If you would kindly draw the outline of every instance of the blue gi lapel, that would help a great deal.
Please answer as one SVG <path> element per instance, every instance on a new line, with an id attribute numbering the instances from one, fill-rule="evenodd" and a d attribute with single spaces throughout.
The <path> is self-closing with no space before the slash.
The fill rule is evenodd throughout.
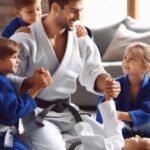
<path id="1" fill-rule="evenodd" d="M 125 76 L 123 79 L 123 88 L 121 89 L 123 93 L 123 97 L 125 109 L 125 111 L 129 111 L 130 109 L 131 104 L 130 100 L 129 87 L 129 83 L 128 76 Z"/>
<path id="2" fill-rule="evenodd" d="M 144 97 L 143 98 L 144 94 L 144 89 L 146 86 L 149 80 L 149 77 L 145 75 L 143 80 L 142 80 L 140 88 L 138 93 L 136 99 L 134 107 L 136 108 L 136 105 L 138 108 L 141 102 Z"/>

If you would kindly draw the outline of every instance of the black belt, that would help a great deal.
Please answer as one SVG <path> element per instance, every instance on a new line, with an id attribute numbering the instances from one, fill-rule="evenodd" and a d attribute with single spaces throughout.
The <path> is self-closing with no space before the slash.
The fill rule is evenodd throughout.
<path id="1" fill-rule="evenodd" d="M 43 122 L 44 117 L 48 114 L 49 111 L 53 111 L 58 112 L 58 113 L 63 111 L 68 108 L 68 109 L 72 114 L 73 115 L 76 122 L 81 122 L 82 120 L 81 116 L 80 115 L 76 109 L 70 105 L 70 101 L 69 98 L 65 99 L 58 99 L 54 101 L 47 101 L 37 98 L 35 98 L 36 103 L 37 101 L 37 106 L 45 109 L 36 116 L 35 120 L 38 124 L 43 126 L 44 125 Z"/>
<path id="2" fill-rule="evenodd" d="M 50 106 L 54 104 L 56 105 L 52 110 L 56 112 L 61 112 L 66 108 L 62 107 L 61 103 L 71 104 L 70 103 L 70 98 L 61 99 L 57 99 L 49 101 L 44 100 L 39 98 L 35 98 L 35 100 L 37 104 L 38 107 L 45 109 Z"/>
<path id="3" fill-rule="evenodd" d="M 80 141 L 77 141 L 71 144 L 68 150 L 75 150 L 75 148 L 79 145 L 83 143 L 79 140 Z"/>

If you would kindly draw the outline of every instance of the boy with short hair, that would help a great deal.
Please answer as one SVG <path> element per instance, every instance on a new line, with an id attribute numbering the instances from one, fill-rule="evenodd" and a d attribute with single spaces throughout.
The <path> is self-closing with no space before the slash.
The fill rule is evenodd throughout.
<path id="1" fill-rule="evenodd" d="M 8 38 L 15 33 L 17 29 L 23 26 L 27 26 L 30 25 L 35 22 L 40 18 L 42 14 L 41 5 L 41 0 L 13 0 L 14 4 L 15 11 L 16 17 L 11 20 L 6 26 L 3 30 L 2 35 L 3 37 L 7 37 Z"/>
<path id="2" fill-rule="evenodd" d="M 17 125 L 19 118 L 25 117 L 27 115 L 33 111 L 36 107 L 36 103 L 33 98 L 38 94 L 41 89 L 45 87 L 51 83 L 51 78 L 49 73 L 47 69 L 41 68 L 41 73 L 37 72 L 35 72 L 34 76 L 35 82 L 34 86 L 28 91 L 23 93 L 22 95 L 19 95 L 17 91 L 16 92 L 15 84 L 12 83 L 7 76 L 10 73 L 14 73 L 17 71 L 18 65 L 20 62 L 20 58 L 19 60 L 18 55 L 20 50 L 18 44 L 12 40 L 5 38 L 0 37 L 0 150 L 16 149 L 23 150 L 28 150 L 21 142 L 19 138 L 18 133 Z"/>
<path id="3" fill-rule="evenodd" d="M 23 32 L 30 33 L 30 29 L 26 26 L 28 26 L 35 22 L 42 16 L 41 1 L 42 0 L 13 0 L 15 11 L 16 17 L 11 20 L 6 26 L 3 30 L 2 32 L 2 36 L 5 37 L 9 38 L 10 37 L 16 32 Z M 84 26 L 78 25 L 76 25 L 76 33 L 78 37 L 81 37 L 87 35 L 87 30 Z"/>

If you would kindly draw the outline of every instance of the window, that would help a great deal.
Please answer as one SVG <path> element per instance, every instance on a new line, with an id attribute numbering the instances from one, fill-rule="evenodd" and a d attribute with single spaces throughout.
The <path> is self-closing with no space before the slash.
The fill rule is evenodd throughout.
<path id="1" fill-rule="evenodd" d="M 127 15 L 127 0 L 86 0 L 85 3 L 85 10 L 84 8 L 82 23 L 87 26 L 91 28 L 97 28 L 111 24 L 120 20 L 126 17 Z"/>
<path id="2" fill-rule="evenodd" d="M 138 17 L 139 15 L 138 20 L 139 20 L 146 25 L 146 24 L 149 25 L 150 25 L 150 20 L 149 16 L 150 12 L 150 1 L 148 0 L 138 0 Z"/>

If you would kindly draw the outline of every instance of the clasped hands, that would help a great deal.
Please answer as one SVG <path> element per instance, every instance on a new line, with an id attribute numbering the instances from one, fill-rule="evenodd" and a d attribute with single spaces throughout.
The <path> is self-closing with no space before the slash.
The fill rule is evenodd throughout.
<path id="1" fill-rule="evenodd" d="M 51 75 L 48 70 L 49 69 L 43 68 L 39 68 L 35 70 L 33 76 L 32 75 L 34 82 L 34 86 L 37 86 L 43 88 L 47 86 L 52 83 L 52 79 Z"/>
<path id="2" fill-rule="evenodd" d="M 114 79 L 108 78 L 107 77 L 104 83 L 104 86 L 105 100 L 110 100 L 117 97 L 119 94 L 121 90 L 120 83 Z"/>

